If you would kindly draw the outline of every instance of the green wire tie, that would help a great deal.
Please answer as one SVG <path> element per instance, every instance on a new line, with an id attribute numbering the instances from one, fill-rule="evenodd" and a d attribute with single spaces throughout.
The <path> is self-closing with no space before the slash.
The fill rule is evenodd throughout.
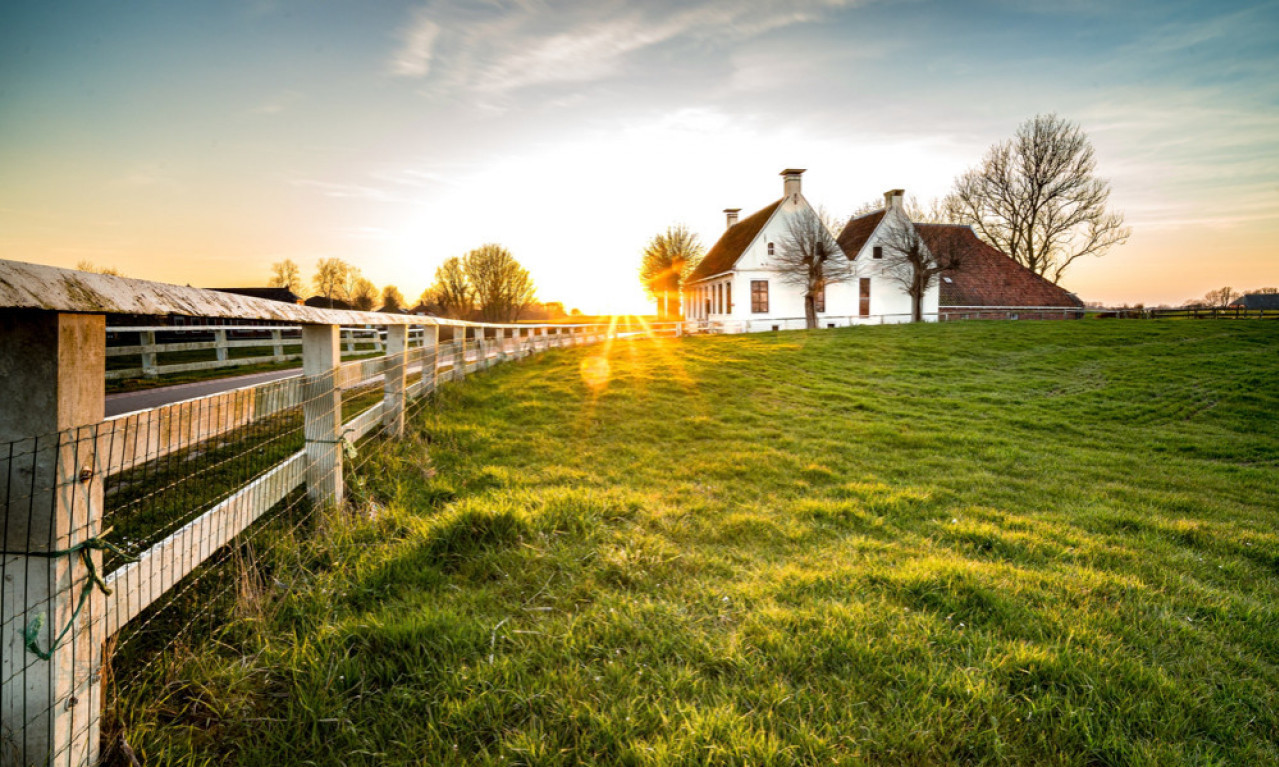
<path id="1" fill-rule="evenodd" d="M 91 552 L 95 550 L 107 551 L 115 554 L 128 562 L 137 561 L 137 557 L 128 554 L 111 542 L 100 536 L 94 536 L 66 549 L 41 552 L 20 552 L 4 551 L 0 554 L 32 557 L 51 558 L 78 554 L 88 573 L 88 578 L 79 600 L 67 624 L 54 640 L 47 651 L 40 650 L 38 643 L 39 633 L 43 627 L 47 614 L 42 612 L 27 624 L 22 633 L 26 649 L 44 661 L 50 660 L 76 622 L 94 588 L 98 588 L 106 595 L 113 593 L 99 574 L 93 560 Z M 101 535 L 109 533 L 109 529 Z"/>

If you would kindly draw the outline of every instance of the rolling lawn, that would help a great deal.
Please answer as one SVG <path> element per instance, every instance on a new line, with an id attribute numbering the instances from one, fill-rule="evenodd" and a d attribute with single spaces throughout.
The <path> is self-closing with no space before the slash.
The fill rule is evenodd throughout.
<path id="1" fill-rule="evenodd" d="M 327 512 L 260 557 L 268 585 L 115 702 L 114 719 L 143 763 L 275 765 L 476 764 L 1258 765 L 1279 763 L 1279 325 L 1262 321 L 978 322 L 655 340 L 555 351 L 447 386 L 412 418 L 406 440 L 364 445 L 349 510 Z"/>

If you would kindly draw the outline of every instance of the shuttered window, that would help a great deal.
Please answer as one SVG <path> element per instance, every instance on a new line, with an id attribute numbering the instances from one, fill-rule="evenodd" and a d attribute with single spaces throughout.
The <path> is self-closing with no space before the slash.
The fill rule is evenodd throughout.
<path id="1" fill-rule="evenodd" d="M 871 286 L 871 282 L 870 278 L 860 278 L 860 298 L 859 315 L 863 317 L 870 317 Z"/>

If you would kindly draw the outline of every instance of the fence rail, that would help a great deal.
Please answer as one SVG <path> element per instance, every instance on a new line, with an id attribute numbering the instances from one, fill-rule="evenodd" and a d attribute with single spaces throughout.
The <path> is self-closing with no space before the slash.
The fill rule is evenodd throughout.
<path id="1" fill-rule="evenodd" d="M 311 309 L 127 279 L 0 261 L 0 373 L 5 395 L 0 401 L 0 497 L 4 503 L 0 608 L 0 764 L 91 765 L 99 759 L 103 721 L 103 676 L 113 658 L 131 657 L 188 629 L 165 611 L 184 599 L 214 602 L 206 587 L 223 568 L 214 565 L 273 518 L 341 504 L 345 493 L 344 468 L 356 443 L 375 434 L 393 437 L 403 433 L 405 413 L 441 385 L 509 360 L 644 330 L 622 325 L 498 325 L 401 316 Z M 290 340 L 301 349 L 302 375 L 112 418 L 103 418 L 107 357 L 144 354 L 157 372 L 166 341 L 189 329 L 114 328 L 116 345 L 107 347 L 106 313 L 206 316 L 224 319 L 294 321 L 298 328 L 202 328 L 200 341 L 176 340 L 180 352 L 213 350 L 223 357 L 263 341 L 235 335 L 257 333 L 277 348 Z M 342 348 L 362 344 L 378 356 L 343 363 Z M 341 326 L 376 326 L 342 334 Z"/>

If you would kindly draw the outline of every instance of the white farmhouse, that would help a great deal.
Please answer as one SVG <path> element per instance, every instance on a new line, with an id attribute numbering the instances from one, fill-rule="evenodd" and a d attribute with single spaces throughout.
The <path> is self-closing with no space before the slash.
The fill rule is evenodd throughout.
<path id="1" fill-rule="evenodd" d="M 791 217 L 814 210 L 801 191 L 802 168 L 782 170 L 784 197 L 739 221 L 739 209 L 726 209 L 727 229 L 686 280 L 683 298 L 686 319 L 712 322 L 731 330 L 767 330 L 793 326 L 804 317 L 804 288 L 785 282 L 770 259 L 782 247 Z M 896 189 L 885 193 L 885 208 L 851 219 L 837 237 L 842 257 L 852 261 L 856 272 L 850 281 L 827 285 L 816 301 L 819 327 L 834 327 L 852 324 L 910 322 L 912 301 L 904 286 L 886 275 L 883 240 L 895 226 L 915 226 L 926 246 L 943 228 L 954 231 L 951 225 L 911 224 L 903 206 L 904 190 Z M 1056 316 L 1073 316 L 1083 305 L 1075 296 L 1045 280 L 993 248 L 979 242 L 969 227 L 959 227 L 963 236 L 972 237 L 972 251 L 961 268 L 934 282 L 925 293 L 922 310 L 925 319 L 969 315 L 991 316 L 986 310 L 997 310 L 1016 319 L 1018 307 L 1041 311 L 1059 307 L 1065 311 Z"/>

